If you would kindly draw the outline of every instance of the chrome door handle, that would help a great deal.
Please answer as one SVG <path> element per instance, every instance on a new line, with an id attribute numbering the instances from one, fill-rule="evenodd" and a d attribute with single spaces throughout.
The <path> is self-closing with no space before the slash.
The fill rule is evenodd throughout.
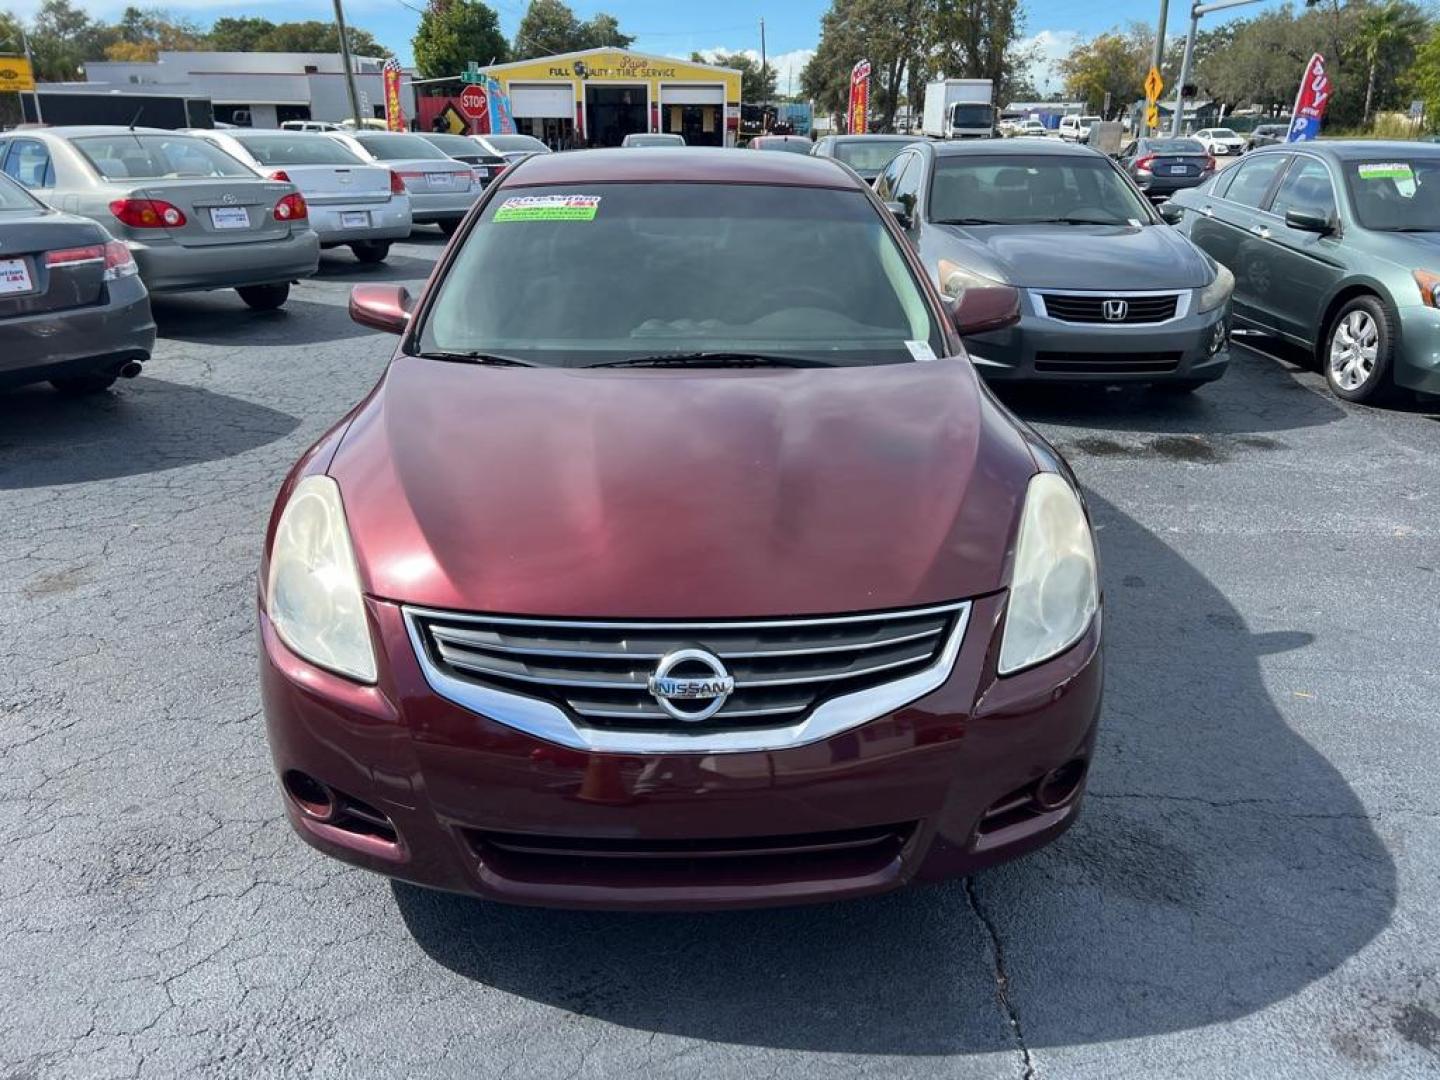
<path id="1" fill-rule="evenodd" d="M 1254 234 L 1263 239 L 1268 239 L 1271 234 L 1269 228 L 1264 226 L 1257 225 L 1251 227 L 1250 231 Z"/>
<path id="2" fill-rule="evenodd" d="M 1213 208 L 1209 205 L 1204 205 L 1201 209 L 1204 214 L 1208 217 L 1213 216 Z"/>

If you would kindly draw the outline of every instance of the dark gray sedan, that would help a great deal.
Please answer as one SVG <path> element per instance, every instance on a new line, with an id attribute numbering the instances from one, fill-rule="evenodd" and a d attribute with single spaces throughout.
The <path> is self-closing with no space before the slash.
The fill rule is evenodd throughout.
<path id="1" fill-rule="evenodd" d="M 1143 381 L 1186 392 L 1222 376 L 1228 363 L 1227 324 L 1232 275 L 1170 226 L 1105 155 L 1085 147 L 1052 141 L 960 141 L 909 145 L 887 167 L 874 188 L 904 228 L 942 292 L 959 304 L 969 325 L 988 322 L 990 329 L 966 335 L 965 343 L 976 368 L 989 379 Z"/>
<path id="2" fill-rule="evenodd" d="M 809 152 L 816 156 L 833 158 L 848 166 L 872 186 L 886 166 L 902 148 L 916 141 L 916 136 L 887 134 L 864 134 L 860 135 L 835 135 L 821 137 Z"/>
<path id="3" fill-rule="evenodd" d="M 5 176 L 0 176 L 0 342 L 0 388 L 48 380 L 65 393 L 90 393 L 105 389 L 121 375 L 134 376 L 149 357 L 156 336 L 147 293 L 127 248 L 92 220 L 60 213 L 44 205 Z"/>
<path id="4" fill-rule="evenodd" d="M 1146 138 L 1132 141 L 1121 150 L 1118 160 L 1130 177 L 1150 199 L 1160 200 L 1178 191 L 1198 186 L 1215 173 L 1216 161 L 1197 140 L 1185 138 Z"/>

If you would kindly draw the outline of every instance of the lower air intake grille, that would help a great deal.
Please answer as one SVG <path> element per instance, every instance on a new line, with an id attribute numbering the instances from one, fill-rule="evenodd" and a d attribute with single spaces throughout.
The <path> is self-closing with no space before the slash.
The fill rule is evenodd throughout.
<path id="1" fill-rule="evenodd" d="M 793 619 L 694 622 L 564 621 L 421 611 L 409 612 L 429 661 L 449 677 L 547 701 L 564 708 L 574 721 L 588 728 L 627 731 L 708 731 L 795 724 L 827 698 L 903 678 L 935 664 L 964 603 L 848 616 Z M 665 711 L 649 685 L 665 657 L 682 649 L 702 649 L 718 660 L 735 685 L 720 708 L 702 720 L 680 719 Z M 668 673 L 678 678 L 705 679 L 714 669 L 680 666 Z"/>
<path id="2" fill-rule="evenodd" d="M 1035 367 L 1038 372 L 1061 372 L 1127 374 L 1166 373 L 1177 369 L 1183 357 L 1181 352 L 1093 353 L 1042 352 L 1035 354 Z"/>

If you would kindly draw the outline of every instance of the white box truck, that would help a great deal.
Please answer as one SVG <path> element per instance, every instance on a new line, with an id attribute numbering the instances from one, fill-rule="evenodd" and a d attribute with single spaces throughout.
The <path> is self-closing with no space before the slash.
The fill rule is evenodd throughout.
<path id="1" fill-rule="evenodd" d="M 971 138 L 988 138 L 995 134 L 996 111 L 993 102 L 993 81 L 986 79 L 939 79 L 926 84 L 922 131 L 927 136 L 940 139 Z"/>

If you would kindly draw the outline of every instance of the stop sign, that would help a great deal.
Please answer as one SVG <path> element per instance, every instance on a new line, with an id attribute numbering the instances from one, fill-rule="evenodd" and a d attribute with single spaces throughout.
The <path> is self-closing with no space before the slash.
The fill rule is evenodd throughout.
<path id="1" fill-rule="evenodd" d="M 488 113 L 488 98 L 483 88 L 478 85 L 467 85 L 459 96 L 459 104 L 462 111 L 472 119 L 480 119 Z"/>

